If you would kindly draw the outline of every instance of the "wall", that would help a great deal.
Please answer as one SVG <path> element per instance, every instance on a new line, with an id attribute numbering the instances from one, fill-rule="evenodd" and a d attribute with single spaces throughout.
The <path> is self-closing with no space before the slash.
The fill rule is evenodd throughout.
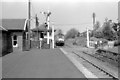
<path id="1" fill-rule="evenodd" d="M 26 38 L 26 31 L 23 32 L 23 38 L 22 36 L 23 40 L 22 39 L 23 43 L 22 45 L 23 49 L 21 50 L 25 51 L 29 51 L 30 49 L 29 48 L 29 44 L 27 39 Z"/>
<path id="2" fill-rule="evenodd" d="M 13 52 L 12 41 L 11 35 L 9 31 L 2 31 L 2 37 L 1 35 L 0 40 L 2 43 L 2 56 L 3 56 L 11 52 Z M 0 34 L 1 34 L 1 33 L 0 32 Z"/>
<path id="3" fill-rule="evenodd" d="M 0 56 L 3 56 L 7 54 L 17 50 L 22 51 L 26 48 L 24 47 L 27 47 L 27 45 L 25 46 L 22 44 L 26 44 L 26 42 L 27 41 L 23 40 L 23 35 L 25 38 L 25 34 L 23 34 L 23 31 L 18 32 L 16 29 L 16 31 L 12 31 L 8 30 L 10 31 L 0 31 Z M 13 48 L 12 41 L 12 37 L 14 34 L 20 37 L 18 37 L 19 41 L 18 39 L 19 42 L 17 43 L 21 44 L 16 48 Z M 20 43 L 20 41 L 21 41 L 21 42 Z"/>

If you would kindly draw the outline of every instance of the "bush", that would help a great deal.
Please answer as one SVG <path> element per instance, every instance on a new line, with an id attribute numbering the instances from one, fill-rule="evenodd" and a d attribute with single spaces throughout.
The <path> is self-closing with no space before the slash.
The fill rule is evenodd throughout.
<path id="1" fill-rule="evenodd" d="M 110 26 L 110 23 L 109 22 L 105 22 L 103 26 L 104 27 L 102 31 L 103 33 L 103 37 L 108 40 L 113 40 L 114 38 L 114 34 Z"/>
<path id="2" fill-rule="evenodd" d="M 74 28 L 70 29 L 67 33 L 66 32 L 65 39 L 74 38 L 79 34 L 78 30 L 77 30 Z"/>

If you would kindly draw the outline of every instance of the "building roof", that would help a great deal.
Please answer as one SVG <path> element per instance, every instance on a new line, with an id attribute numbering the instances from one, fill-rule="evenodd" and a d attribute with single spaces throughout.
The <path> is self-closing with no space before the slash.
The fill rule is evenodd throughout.
<path id="1" fill-rule="evenodd" d="M 1 26 L 0 27 L 0 31 L 3 30 L 4 31 L 8 31 L 8 30 Z"/>
<path id="2" fill-rule="evenodd" d="M 24 30 L 25 20 L 27 19 L 2 19 L 2 25 L 0 22 L 0 26 L 1 26 L 8 30 Z"/>

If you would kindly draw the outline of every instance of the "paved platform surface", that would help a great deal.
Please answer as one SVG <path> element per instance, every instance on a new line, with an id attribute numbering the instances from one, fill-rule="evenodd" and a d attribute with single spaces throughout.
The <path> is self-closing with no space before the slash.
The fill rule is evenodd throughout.
<path id="1" fill-rule="evenodd" d="M 5 78 L 85 78 L 85 77 L 76 67 L 60 50 L 61 49 L 53 49 L 55 50 L 51 49 L 50 50 L 48 49 L 43 50 L 35 49 L 34 50 L 22 52 L 23 53 L 18 52 L 17 54 L 17 52 L 12 54 L 6 55 L 8 56 L 3 57 L 2 62 L 2 77 Z"/>

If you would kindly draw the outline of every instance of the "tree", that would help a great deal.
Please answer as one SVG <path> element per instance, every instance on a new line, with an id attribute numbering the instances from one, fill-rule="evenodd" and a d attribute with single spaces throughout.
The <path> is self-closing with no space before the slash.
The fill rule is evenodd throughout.
<path id="1" fill-rule="evenodd" d="M 117 25 L 117 23 L 113 23 L 112 29 L 113 28 L 116 32 L 117 30 L 118 23 Z"/>
<path id="2" fill-rule="evenodd" d="M 100 22 L 98 21 L 97 20 L 93 27 L 93 29 L 90 35 L 92 37 L 97 37 L 101 36 L 100 32 L 98 31 L 97 31 L 100 27 Z"/>
<path id="3" fill-rule="evenodd" d="M 120 23 L 113 23 L 112 29 L 113 28 L 117 37 L 120 37 Z"/>
<path id="4" fill-rule="evenodd" d="M 110 26 L 110 22 L 104 22 L 103 27 L 102 25 L 103 29 L 102 31 L 103 33 L 103 37 L 108 40 L 113 40 L 114 38 L 114 34 L 111 27 Z"/>
<path id="5" fill-rule="evenodd" d="M 65 38 L 67 39 L 71 38 L 75 38 L 79 33 L 79 31 L 74 28 L 71 29 L 66 33 Z"/>
<path id="6" fill-rule="evenodd" d="M 100 22 L 98 21 L 96 21 L 95 26 L 94 24 L 93 30 L 96 31 L 100 26 Z"/>
<path id="7" fill-rule="evenodd" d="M 77 37 L 80 37 L 80 32 L 78 32 Z"/>
<path id="8" fill-rule="evenodd" d="M 99 31 L 95 31 L 97 32 L 94 32 L 94 37 L 99 38 L 103 38 L 103 33 Z"/>
<path id="9" fill-rule="evenodd" d="M 118 23 L 118 27 L 117 34 L 120 39 L 120 23 Z"/>

